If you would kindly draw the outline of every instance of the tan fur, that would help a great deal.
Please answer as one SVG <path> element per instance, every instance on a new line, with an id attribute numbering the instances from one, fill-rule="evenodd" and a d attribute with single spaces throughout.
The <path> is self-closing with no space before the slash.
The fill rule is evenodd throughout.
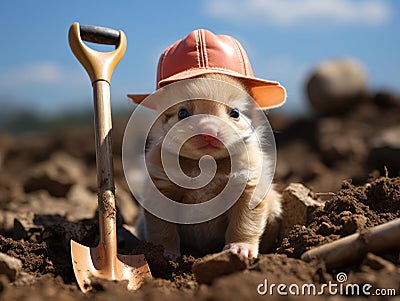
<path id="1" fill-rule="evenodd" d="M 257 142 L 251 138 L 246 140 L 248 153 L 235 153 L 231 159 L 225 149 L 212 154 L 217 162 L 217 173 L 212 181 L 204 187 L 196 190 L 186 189 L 179 187 L 170 181 L 164 172 L 161 162 L 161 143 L 164 136 L 173 125 L 179 121 L 175 116 L 182 106 L 189 110 L 193 114 L 207 114 L 216 116 L 231 124 L 241 134 L 245 136 L 248 131 L 248 124 L 239 120 L 233 121 L 229 116 L 229 110 L 237 107 L 240 111 L 256 109 L 244 107 L 239 95 L 235 89 L 221 89 L 217 86 L 207 85 L 198 87 L 192 87 L 186 91 L 174 91 L 174 93 L 191 93 L 196 94 L 196 89 L 205 90 L 215 99 L 223 98 L 229 102 L 229 106 L 201 99 L 189 101 L 170 108 L 165 115 L 159 118 L 150 133 L 150 141 L 146 159 L 151 177 L 158 189 L 168 197 L 176 201 L 188 204 L 204 202 L 219 194 L 225 186 L 230 176 L 231 160 L 235 160 L 241 164 L 242 168 L 247 170 L 246 159 L 250 158 L 250 177 L 242 194 L 237 202 L 226 212 L 220 216 L 207 222 L 191 225 L 178 225 L 164 221 L 143 210 L 137 224 L 139 238 L 165 246 L 166 254 L 179 255 L 181 251 L 200 256 L 208 253 L 220 251 L 224 248 L 237 252 L 245 256 L 253 257 L 258 255 L 260 239 L 267 225 L 273 223 L 281 214 L 280 195 L 272 187 L 255 209 L 249 209 L 249 201 L 252 197 L 261 175 L 261 168 L 260 163 L 263 158 L 268 160 L 268 154 L 263 153 Z M 189 176 L 195 176 L 199 173 L 198 160 L 206 153 L 192 146 L 190 139 L 182 146 L 180 163 L 182 170 Z M 241 138 L 224 128 L 218 130 L 225 143 L 234 145 Z M 240 81 L 228 76 L 215 74 L 203 77 L 221 80 L 245 90 Z M 195 95 L 185 95 L 190 98 Z M 251 121 L 257 124 L 257 119 Z"/>

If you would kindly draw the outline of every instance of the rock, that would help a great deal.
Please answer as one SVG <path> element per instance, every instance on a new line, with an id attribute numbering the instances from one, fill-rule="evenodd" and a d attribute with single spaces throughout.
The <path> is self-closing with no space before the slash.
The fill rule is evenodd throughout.
<path id="1" fill-rule="evenodd" d="M 389 173 L 397 174 L 400 170 L 400 126 L 396 126 L 384 130 L 371 140 L 369 145 L 370 149 L 369 160 L 370 168 L 375 168 L 380 169 L 385 165 L 388 169 Z"/>
<path id="2" fill-rule="evenodd" d="M 0 253 L 0 274 L 5 274 L 11 282 L 15 281 L 22 269 L 22 263 L 20 260 L 3 253 Z"/>
<path id="3" fill-rule="evenodd" d="M 368 218 L 362 215 L 358 214 L 353 214 L 349 216 L 343 216 L 340 221 L 342 225 L 342 231 L 344 235 L 349 235 L 354 233 L 367 227 Z"/>
<path id="4" fill-rule="evenodd" d="M 317 234 L 325 236 L 329 236 L 331 234 L 335 231 L 335 226 L 331 224 L 326 222 L 322 222 L 317 231 L 316 232 Z"/>
<path id="5" fill-rule="evenodd" d="M 313 108 L 320 113 L 335 113 L 349 108 L 354 104 L 365 97 L 367 93 L 366 88 L 367 76 L 363 66 L 357 61 L 353 59 L 342 59 L 336 60 L 326 61 L 317 66 L 310 76 L 306 84 L 308 99 Z"/>
<path id="6" fill-rule="evenodd" d="M 80 161 L 65 153 L 61 152 L 54 153 L 49 160 L 38 165 L 28 172 L 24 181 L 24 189 L 25 193 L 28 193 L 39 190 L 47 190 L 51 196 L 58 197 L 65 197 L 68 193 L 73 184 L 79 183 L 84 177 L 83 175 L 85 170 L 84 166 Z"/>
<path id="7" fill-rule="evenodd" d="M 318 208 L 324 205 L 324 202 L 316 199 L 311 196 L 311 190 L 303 185 L 299 183 L 292 183 L 286 188 L 285 188 L 282 194 L 282 210 L 283 210 L 281 227 L 280 240 L 287 236 L 291 229 L 292 230 L 294 225 L 307 225 L 311 220 L 313 216 L 313 212 Z"/>
<path id="8" fill-rule="evenodd" d="M 242 258 L 237 255 L 232 253 L 228 250 L 226 250 L 219 253 L 208 255 L 204 257 L 197 262 L 193 264 L 192 270 L 196 279 L 200 283 L 211 284 L 214 280 L 222 276 L 234 273 L 240 271 L 245 270 L 249 266 L 249 262 L 247 258 Z"/>
<path id="9" fill-rule="evenodd" d="M 98 206 L 97 195 L 88 189 L 84 186 L 79 184 L 74 184 L 70 189 L 66 197 L 68 201 L 69 207 L 67 211 L 68 216 L 69 220 L 73 221 L 77 221 L 82 219 L 89 218 L 93 217 Z"/>

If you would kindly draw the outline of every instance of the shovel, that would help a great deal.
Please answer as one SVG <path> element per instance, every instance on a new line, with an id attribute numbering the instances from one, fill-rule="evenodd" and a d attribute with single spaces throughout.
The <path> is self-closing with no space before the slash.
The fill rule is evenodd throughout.
<path id="1" fill-rule="evenodd" d="M 121 255 L 117 253 L 116 213 L 115 198 L 115 192 L 113 174 L 111 132 L 112 127 L 110 99 L 110 79 L 114 69 L 124 55 L 126 47 L 126 38 L 124 32 L 97 26 L 81 26 L 77 23 L 73 23 L 69 31 L 69 43 L 73 53 L 86 70 L 92 82 L 94 97 L 94 110 L 95 130 L 98 197 L 99 225 L 100 237 L 98 246 L 94 248 L 87 247 L 71 240 L 71 253 L 74 272 L 81 291 L 86 292 L 92 289 L 91 280 L 95 278 L 120 281 L 128 280 L 128 289 L 134 290 L 138 289 L 146 278 L 151 278 L 151 274 L 147 263 L 143 255 Z M 82 40 L 102 44 L 116 45 L 115 51 L 107 52 L 96 51 L 84 44 Z"/>

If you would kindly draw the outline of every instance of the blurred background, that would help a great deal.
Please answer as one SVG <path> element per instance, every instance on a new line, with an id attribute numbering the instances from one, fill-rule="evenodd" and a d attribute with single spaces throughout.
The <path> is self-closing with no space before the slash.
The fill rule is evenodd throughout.
<path id="1" fill-rule="evenodd" d="M 279 81 L 288 89 L 288 101 L 278 112 L 294 114 L 307 114 L 310 110 L 305 98 L 304 84 L 313 68 L 321 61 L 338 58 L 355 58 L 363 65 L 367 73 L 368 89 L 375 91 L 384 90 L 399 94 L 400 88 L 400 2 L 393 0 L 215 0 L 189 1 L 76 1 L 23 1 L 4 1 L 0 14 L 1 55 L 0 60 L 0 127 L 4 130 L 28 130 L 36 127 L 49 128 L 60 123 L 83 123 L 92 109 L 92 93 L 88 76 L 72 54 L 67 41 L 67 33 L 70 25 L 77 20 L 81 24 L 99 25 L 124 30 L 128 39 L 127 53 L 114 73 L 111 84 L 113 109 L 115 114 L 131 112 L 134 107 L 126 97 L 127 93 L 153 92 L 155 84 L 156 68 L 159 56 L 166 47 L 195 29 L 206 28 L 218 34 L 230 34 L 242 43 L 250 58 L 256 76 Z"/>

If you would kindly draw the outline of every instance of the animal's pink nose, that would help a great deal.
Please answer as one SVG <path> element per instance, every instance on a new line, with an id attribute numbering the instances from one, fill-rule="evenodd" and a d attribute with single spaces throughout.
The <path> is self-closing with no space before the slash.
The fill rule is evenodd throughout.
<path id="1" fill-rule="evenodd" d="M 210 143 L 220 141 L 217 138 L 211 135 L 206 134 L 202 134 L 200 135 L 202 139 L 206 142 Z"/>

